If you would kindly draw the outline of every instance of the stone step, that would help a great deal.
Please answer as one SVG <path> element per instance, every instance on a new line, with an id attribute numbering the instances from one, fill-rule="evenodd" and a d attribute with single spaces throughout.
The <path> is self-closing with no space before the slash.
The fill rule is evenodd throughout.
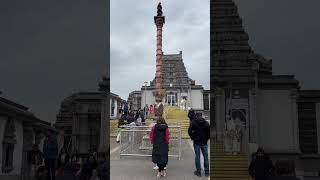
<path id="1" fill-rule="evenodd" d="M 248 167 L 248 163 L 234 162 L 224 161 L 226 162 L 220 162 L 210 161 L 212 164 L 213 165 L 217 167 L 229 168 L 230 166 L 230 168 L 233 167 L 231 168 L 242 167 L 240 168 Z"/>
<path id="2" fill-rule="evenodd" d="M 222 174 L 221 175 L 223 174 L 234 175 L 240 175 L 248 177 L 248 173 L 246 171 L 242 170 L 238 170 L 234 169 L 236 170 L 219 170 L 219 173 L 213 173 L 218 175 Z"/>
<path id="3" fill-rule="evenodd" d="M 215 161 L 217 162 L 222 161 L 246 161 L 247 159 L 243 157 L 213 157 L 211 156 L 210 158 Z"/>
<path id="4" fill-rule="evenodd" d="M 227 173 L 229 174 L 223 174 L 215 173 L 211 176 L 214 178 L 249 178 L 249 175 L 247 174 L 233 174 Z"/>
<path id="5" fill-rule="evenodd" d="M 244 167 L 239 167 L 229 168 L 221 167 L 217 167 L 212 164 L 213 167 L 209 169 L 213 170 L 211 171 L 214 172 L 218 171 L 221 172 L 235 171 L 239 171 L 247 173 L 246 171 L 248 171 L 248 168 Z"/>

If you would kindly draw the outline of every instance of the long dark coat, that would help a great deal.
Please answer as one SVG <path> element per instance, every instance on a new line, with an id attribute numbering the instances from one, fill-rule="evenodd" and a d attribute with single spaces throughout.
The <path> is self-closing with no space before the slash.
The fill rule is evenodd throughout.
<path id="1" fill-rule="evenodd" d="M 169 127 L 165 124 L 156 124 L 154 128 L 153 143 L 152 162 L 158 164 L 166 166 L 168 162 L 168 153 L 169 149 L 168 144 L 166 140 L 166 129 Z"/>

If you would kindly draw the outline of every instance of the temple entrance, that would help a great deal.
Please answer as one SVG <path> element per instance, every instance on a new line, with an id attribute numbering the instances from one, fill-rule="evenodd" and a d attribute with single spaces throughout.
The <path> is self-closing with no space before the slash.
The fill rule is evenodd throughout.
<path id="1" fill-rule="evenodd" d="M 168 94 L 167 97 L 167 102 L 166 102 L 169 106 L 173 106 L 176 105 L 176 98 L 175 94 Z"/>

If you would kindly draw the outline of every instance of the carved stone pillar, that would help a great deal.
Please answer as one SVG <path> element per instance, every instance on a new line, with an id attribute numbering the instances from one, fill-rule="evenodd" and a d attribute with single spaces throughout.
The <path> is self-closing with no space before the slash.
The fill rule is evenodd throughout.
<path id="1" fill-rule="evenodd" d="M 250 90 L 249 101 L 249 109 L 250 121 L 249 130 L 250 136 L 249 141 L 250 143 L 254 143 L 259 144 L 259 125 L 257 113 L 257 108 L 258 100 L 257 95 L 258 97 L 258 93 L 255 88 Z"/>
<path id="2" fill-rule="evenodd" d="M 300 152 L 299 141 L 299 135 L 298 126 L 299 128 L 298 121 L 298 110 L 297 103 L 298 93 L 297 89 L 293 89 L 291 92 L 291 111 L 292 129 L 292 151 L 298 153 Z"/>
<path id="3" fill-rule="evenodd" d="M 108 115 L 110 104 L 107 100 L 109 100 L 107 92 L 103 92 L 102 97 L 103 95 L 103 97 L 101 101 L 101 111 L 100 128 L 100 136 L 99 151 L 100 153 L 107 152 L 109 148 L 109 129 L 110 131 L 109 124 L 109 113 Z"/>
<path id="4" fill-rule="evenodd" d="M 225 122 L 225 96 L 224 89 L 221 89 L 219 88 L 215 90 L 215 109 L 216 113 L 215 115 L 216 125 L 217 137 L 218 141 L 222 141 L 223 139 L 222 133 L 224 132 Z"/>
<path id="5" fill-rule="evenodd" d="M 320 104 L 319 102 L 315 104 L 316 106 L 316 114 L 317 128 L 317 132 L 318 146 L 318 154 L 320 154 Z"/>

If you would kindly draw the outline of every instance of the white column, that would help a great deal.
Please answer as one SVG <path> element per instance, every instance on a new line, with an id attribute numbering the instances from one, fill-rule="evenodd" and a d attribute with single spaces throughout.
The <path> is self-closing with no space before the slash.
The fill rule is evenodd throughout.
<path id="1" fill-rule="evenodd" d="M 211 96 L 209 92 L 208 94 L 208 100 L 209 106 L 209 110 L 211 110 L 210 97 Z M 211 118 L 210 117 L 210 119 L 211 119 Z"/>
<path id="2" fill-rule="evenodd" d="M 7 121 L 8 118 L 5 116 L 0 116 L 0 133 L 1 131 L 0 138 L 1 145 L 0 150 L 0 165 L 2 168 L 2 149 L 3 151 L 2 145 L 3 139 L 5 128 Z M 0 176 L 2 173 L 3 172 L 0 172 Z"/>
<path id="3" fill-rule="evenodd" d="M 254 91 L 255 91 L 254 89 L 250 89 L 249 100 L 249 118 L 250 122 L 249 125 L 250 137 L 249 142 L 252 143 L 258 143 L 258 123 L 256 117 L 257 117 L 256 114 L 257 108 L 255 108 L 258 103 L 257 104 L 257 99 Z"/>
<path id="4" fill-rule="evenodd" d="M 318 154 L 320 154 L 320 103 L 316 103 L 316 114 L 317 128 L 317 132 L 318 146 Z"/>
<path id="5" fill-rule="evenodd" d="M 293 152 L 300 152 L 299 145 L 298 122 L 298 115 L 297 102 L 296 102 L 298 94 L 297 90 L 295 89 L 296 90 L 292 90 L 291 95 L 291 118 L 293 122 L 292 123 L 292 141 L 293 149 L 292 147 Z"/>
<path id="6" fill-rule="evenodd" d="M 77 119 L 78 119 L 77 116 L 78 115 L 74 112 L 72 112 L 72 118 L 73 116 L 72 123 L 72 134 L 78 134 L 78 127 L 79 123 Z M 80 150 L 78 142 L 79 136 L 72 136 L 72 152 L 75 149 L 77 149 L 79 152 Z"/>
<path id="7" fill-rule="evenodd" d="M 217 91 L 216 89 L 215 95 L 216 107 L 215 105 L 216 111 L 216 118 L 215 116 L 216 122 L 216 130 L 218 133 L 218 140 L 222 140 L 221 132 L 222 133 L 224 132 L 225 116 L 225 101 L 224 90 L 222 89 L 218 89 Z"/>

